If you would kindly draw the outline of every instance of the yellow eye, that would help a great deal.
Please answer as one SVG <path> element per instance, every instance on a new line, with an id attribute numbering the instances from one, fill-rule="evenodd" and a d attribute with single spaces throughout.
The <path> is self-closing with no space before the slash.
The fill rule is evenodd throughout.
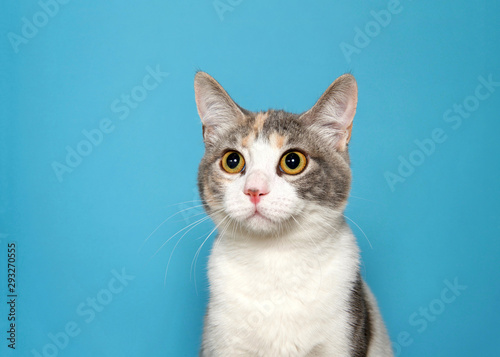
<path id="1" fill-rule="evenodd" d="M 307 160 L 305 155 L 298 151 L 291 151 L 285 154 L 284 154 L 280 161 L 280 169 L 287 174 L 294 175 L 298 174 L 304 170 L 307 164 Z"/>
<path id="2" fill-rule="evenodd" d="M 229 173 L 234 174 L 241 172 L 244 169 L 245 165 L 245 161 L 242 155 L 239 153 L 235 151 L 229 151 L 224 154 L 224 155 L 221 162 L 221 165 L 224 170 Z"/>

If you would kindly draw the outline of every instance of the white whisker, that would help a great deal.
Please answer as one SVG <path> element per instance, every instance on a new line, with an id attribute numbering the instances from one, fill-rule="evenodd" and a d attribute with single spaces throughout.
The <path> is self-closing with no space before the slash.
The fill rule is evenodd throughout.
<path id="1" fill-rule="evenodd" d="M 190 215 L 189 218 L 191 218 L 196 217 L 202 215 L 206 215 L 206 214 L 204 211 L 202 212 Z M 182 219 L 172 220 L 171 223 L 180 223 L 178 222 L 186 221 L 186 219 L 184 218 Z"/>
<path id="2" fill-rule="evenodd" d="M 155 253 L 153 256 L 154 257 L 168 241 L 170 241 L 172 238 L 183 230 L 191 226 L 187 231 L 183 233 L 174 246 L 171 253 L 170 254 L 165 273 L 164 282 L 165 286 L 170 262 L 176 248 L 184 236 L 190 231 L 196 227 L 210 218 L 211 217 L 207 216 L 187 226 L 172 236 L 165 242 L 162 245 Z"/>
<path id="3" fill-rule="evenodd" d="M 223 227 L 221 232 L 217 235 L 217 240 L 215 243 L 215 248 L 220 243 L 224 236 L 227 230 L 231 224 L 230 223 L 232 222 L 228 221 L 228 223 Z M 194 274 L 194 278 L 195 288 L 196 293 L 198 294 L 196 278 L 196 262 L 195 262 L 193 274 Z M 191 269 L 190 270 L 191 272 Z"/>
<path id="4" fill-rule="evenodd" d="M 171 207 L 184 204 L 196 202 L 203 202 L 203 200 L 201 199 L 197 199 L 195 200 L 185 201 L 176 203 L 169 205 L 165 206 L 167 207 Z"/>
<path id="5" fill-rule="evenodd" d="M 317 250 L 318 248 L 318 247 L 316 243 L 313 238 L 312 238 L 307 230 L 301 225 L 293 215 L 291 215 L 291 218 L 301 227 L 303 231 L 308 233 L 307 235 L 306 233 L 307 238 L 313 243 Z"/>
<path id="6" fill-rule="evenodd" d="M 206 242 L 209 238 L 217 229 L 229 216 L 230 215 L 226 215 L 221 221 L 220 223 L 216 225 L 202 243 L 196 252 L 193 260 L 191 265 L 191 269 L 193 269 L 194 276 L 196 277 L 196 264 L 199 254 L 202 248 Z M 193 267 L 193 263 L 194 265 L 194 270 Z M 196 278 L 195 279 L 195 284 L 196 282 Z"/>
<path id="7" fill-rule="evenodd" d="M 351 194 L 348 196 L 350 197 L 366 201 L 370 202 L 377 203 L 376 201 L 364 198 L 357 196 L 355 196 Z"/>
<path id="8" fill-rule="evenodd" d="M 370 241 L 365 233 L 359 225 L 353 220 L 344 214 L 342 214 L 344 217 L 350 221 L 355 224 L 365 237 L 369 244 L 371 249 L 373 249 L 373 247 Z"/>
<path id="9" fill-rule="evenodd" d="M 195 227 L 199 224 L 209 219 L 208 215 L 190 224 L 176 232 L 176 233 L 168 238 L 153 255 L 151 258 L 153 258 L 169 241 L 181 232 L 189 228 L 189 229 L 186 233 L 190 231 L 191 229 Z"/>
<path id="10" fill-rule="evenodd" d="M 139 250 L 140 251 L 141 251 L 146 243 L 150 238 L 150 237 L 154 235 L 158 229 L 164 225 L 168 220 L 176 215 L 185 211 L 197 208 L 202 206 L 204 205 L 195 205 L 197 206 L 190 207 L 182 210 L 173 214 L 168 217 L 153 230 L 145 240 Z"/>

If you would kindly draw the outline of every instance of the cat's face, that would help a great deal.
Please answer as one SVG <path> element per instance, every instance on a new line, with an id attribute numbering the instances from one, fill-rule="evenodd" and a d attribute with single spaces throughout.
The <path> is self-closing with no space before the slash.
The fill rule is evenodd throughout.
<path id="1" fill-rule="evenodd" d="M 207 211 L 216 222 L 233 222 L 238 227 L 257 234 L 275 234 L 302 222 L 318 213 L 324 217 L 325 212 L 338 213 L 344 210 L 350 186 L 350 172 L 346 147 L 349 139 L 356 103 L 356 85 L 352 76 L 346 75 L 335 81 L 312 109 L 300 115 L 273 110 L 257 113 L 249 112 L 237 106 L 215 80 L 203 72 L 199 72 L 194 80 L 198 109 L 204 125 L 205 154 L 201 162 L 198 180 L 200 193 Z"/>

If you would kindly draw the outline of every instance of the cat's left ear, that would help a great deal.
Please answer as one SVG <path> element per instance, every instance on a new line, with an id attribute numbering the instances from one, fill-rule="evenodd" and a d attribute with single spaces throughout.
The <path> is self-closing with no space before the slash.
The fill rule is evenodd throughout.
<path id="1" fill-rule="evenodd" d="M 302 120 L 317 130 L 320 135 L 323 135 L 330 139 L 335 148 L 340 151 L 345 151 L 351 136 L 353 121 L 355 115 L 357 102 L 357 84 L 355 78 L 350 74 L 344 74 L 335 80 L 328 88 L 312 108 L 301 115 Z"/>
<path id="2" fill-rule="evenodd" d="M 205 143 L 209 144 L 216 142 L 219 137 L 230 129 L 244 118 L 244 114 L 238 105 L 233 101 L 229 95 L 216 80 L 205 72 L 197 72 L 195 78 L 194 84 L 196 105 L 203 125 L 203 135 Z"/>

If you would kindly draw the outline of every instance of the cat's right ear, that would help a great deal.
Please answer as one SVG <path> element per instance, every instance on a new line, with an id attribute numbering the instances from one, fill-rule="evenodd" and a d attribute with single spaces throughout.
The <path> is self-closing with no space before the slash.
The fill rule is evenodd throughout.
<path id="1" fill-rule="evenodd" d="M 218 82 L 208 74 L 200 71 L 196 73 L 194 82 L 195 98 L 198 112 L 203 125 L 203 137 L 206 144 L 214 143 L 220 135 L 226 132 L 237 123 L 244 119 L 244 114 L 238 106 Z"/>

